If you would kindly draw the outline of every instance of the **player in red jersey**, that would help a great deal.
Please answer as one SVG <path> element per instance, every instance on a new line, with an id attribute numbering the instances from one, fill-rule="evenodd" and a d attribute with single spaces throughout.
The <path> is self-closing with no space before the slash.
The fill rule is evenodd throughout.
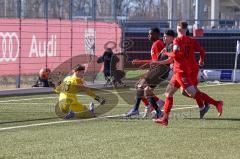
<path id="1" fill-rule="evenodd" d="M 189 76 L 191 79 L 192 84 L 194 85 L 197 90 L 198 80 L 199 66 L 203 66 L 204 64 L 205 55 L 205 51 L 195 39 L 192 39 L 192 43 L 194 51 L 195 52 L 199 52 L 200 54 L 200 58 L 198 62 L 197 61 L 194 53 L 190 54 L 189 55 L 188 60 L 189 66 L 191 69 L 190 75 Z M 209 104 L 206 102 L 201 103 L 201 101 L 196 100 L 197 103 L 199 107 L 200 111 L 200 118 L 201 120 L 208 111 L 209 109 Z M 183 95 L 192 98 L 184 91 L 181 87 L 181 92 Z M 203 92 L 202 93 L 201 91 L 202 95 L 208 96 L 212 100 L 214 100 Z"/>
<path id="2" fill-rule="evenodd" d="M 146 110 L 149 106 L 151 103 L 151 105 L 156 111 L 156 117 L 160 116 L 161 115 L 161 111 L 158 109 L 158 105 L 161 106 L 163 106 L 163 101 L 161 100 L 152 93 L 151 86 L 150 87 L 146 86 L 146 80 L 145 78 L 141 78 L 136 85 L 137 89 L 137 94 L 135 103 L 134 107 L 125 115 L 128 117 L 139 114 L 139 111 L 138 111 L 140 104 L 141 100 L 143 101 L 146 108 Z M 158 57 L 163 48 L 165 47 L 162 41 L 162 40 L 159 39 L 160 34 L 160 30 L 157 28 L 153 28 L 149 30 L 149 37 L 148 35 L 149 40 L 153 42 L 151 49 L 151 57 L 152 61 L 157 61 L 158 59 Z M 144 95 L 148 96 L 149 92 L 152 95 L 147 98 L 149 99 L 146 99 L 146 97 Z"/>
<path id="3" fill-rule="evenodd" d="M 189 76 L 193 85 L 197 88 L 198 83 L 198 79 L 199 65 L 202 66 L 204 64 L 205 52 L 205 51 L 199 44 L 196 40 L 192 39 L 192 43 L 194 51 L 200 53 L 200 57 L 199 64 L 197 61 L 194 54 L 189 55 L 188 63 L 189 63 L 191 70 L 190 76 Z M 198 104 L 200 109 L 200 118 L 202 119 L 206 112 L 208 111 L 209 107 L 208 103 L 204 102 L 205 103 L 198 103 L 198 100 L 197 102 Z M 181 87 L 181 92 L 183 95 L 192 98 L 184 91 Z M 162 62 L 157 62 L 160 64 L 162 64 Z"/>
<path id="4" fill-rule="evenodd" d="M 151 57 L 152 61 L 158 61 L 158 57 L 160 53 L 165 47 L 163 41 L 159 39 L 160 34 L 160 30 L 158 28 L 154 28 L 150 30 L 149 33 L 149 37 L 148 35 L 149 40 L 153 42 L 151 49 Z"/>
<path id="5" fill-rule="evenodd" d="M 155 119 L 155 122 L 166 126 L 168 125 L 168 122 L 169 114 L 171 110 L 173 103 L 173 96 L 176 91 L 181 87 L 190 97 L 195 98 L 200 107 L 202 107 L 201 103 L 203 104 L 204 101 L 210 104 L 211 104 L 215 105 L 219 113 L 219 117 L 222 113 L 222 108 L 223 102 L 221 101 L 213 101 L 209 99 L 211 98 L 206 97 L 204 93 L 200 92 L 193 83 L 192 79 L 191 74 L 196 73 L 196 69 L 193 73 L 192 68 L 197 63 L 191 62 L 191 61 L 195 59 L 195 41 L 186 35 L 187 27 L 187 23 L 185 22 L 180 22 L 177 27 L 178 37 L 174 40 L 173 45 L 173 52 L 169 53 L 165 51 L 165 55 L 166 55 L 173 58 L 174 60 L 174 73 L 170 82 L 166 89 L 165 93 L 166 97 L 164 108 L 164 114 L 163 118 L 157 119 Z M 201 59 L 199 63 L 203 63 L 203 59 Z M 195 79 L 195 74 L 194 77 Z"/>
<path id="6" fill-rule="evenodd" d="M 192 39 L 192 43 L 191 43 L 193 51 L 192 50 L 191 55 L 189 52 L 188 61 L 189 67 L 191 68 L 189 78 L 190 78 L 192 83 L 196 88 L 197 89 L 198 82 L 198 78 L 199 66 L 203 66 L 205 57 L 205 51 L 195 39 Z M 208 103 L 205 102 L 201 103 L 201 101 L 196 100 L 197 103 L 199 107 L 200 111 L 200 119 L 202 119 L 209 109 L 209 107 Z M 197 61 L 195 57 L 195 52 L 199 52 L 200 54 L 200 58 L 198 62 Z M 181 92 L 183 95 L 192 98 L 184 91 L 181 87 Z M 187 23 L 186 26 L 187 28 Z M 185 35 L 184 32 L 183 34 Z M 191 51 L 190 49 L 189 51 Z M 187 36 L 187 33 L 186 34 Z"/>
<path id="7" fill-rule="evenodd" d="M 189 50 L 192 51 L 189 53 L 188 60 L 187 59 L 190 69 L 190 74 L 189 76 L 193 85 L 194 85 L 197 90 L 198 88 L 197 89 L 198 82 L 198 78 L 199 66 L 203 66 L 204 64 L 205 55 L 205 51 L 195 39 L 192 39 L 191 38 L 193 47 L 192 46 L 193 51 Z M 202 103 L 201 101 L 197 100 L 196 101 L 200 109 L 200 118 L 202 119 L 207 112 L 209 108 L 208 102 L 216 106 L 220 113 L 219 115 L 221 115 L 222 109 L 221 111 L 221 107 L 217 106 L 219 105 L 219 102 L 215 100 L 203 92 L 201 92 L 204 102 Z M 199 62 L 196 61 L 195 54 L 193 53 L 198 52 L 200 53 L 200 58 Z M 184 91 L 182 91 L 182 94 L 185 95 L 189 97 L 187 93 Z M 186 22 L 181 25 L 185 25 L 186 26 L 182 26 L 187 28 L 187 24 Z"/>

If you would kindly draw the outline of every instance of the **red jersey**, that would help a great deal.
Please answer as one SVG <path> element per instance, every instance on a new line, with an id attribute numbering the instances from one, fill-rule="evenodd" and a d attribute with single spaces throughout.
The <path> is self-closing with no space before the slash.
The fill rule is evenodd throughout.
<path id="1" fill-rule="evenodd" d="M 172 56 L 174 59 L 174 72 L 184 72 L 188 74 L 189 74 L 193 71 L 191 70 L 197 70 L 198 68 L 198 64 L 195 57 L 195 51 L 199 51 L 200 52 L 201 60 L 203 60 L 205 55 L 205 52 L 202 47 L 201 48 L 197 41 L 187 36 L 182 36 L 176 38 L 173 43 L 173 52 L 172 54 L 168 54 L 168 56 Z"/>
<path id="2" fill-rule="evenodd" d="M 193 51 L 190 52 L 188 59 L 189 67 L 190 67 L 192 71 L 198 71 L 199 69 L 199 63 L 197 61 L 195 56 L 195 52 L 200 52 L 200 61 L 204 61 L 205 55 L 205 51 L 200 45 L 197 41 L 197 40 L 191 38 L 192 41 Z"/>
<path id="3" fill-rule="evenodd" d="M 158 56 L 164 47 L 165 47 L 162 41 L 160 40 L 158 40 L 154 42 L 151 48 L 151 55 L 152 61 L 157 61 L 158 60 Z"/>

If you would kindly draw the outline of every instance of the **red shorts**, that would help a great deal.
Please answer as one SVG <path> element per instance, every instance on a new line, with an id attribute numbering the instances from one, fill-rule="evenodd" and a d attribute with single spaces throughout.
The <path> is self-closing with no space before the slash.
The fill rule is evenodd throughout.
<path id="1" fill-rule="evenodd" d="M 174 74 L 171 79 L 170 83 L 176 88 L 178 88 L 183 87 L 181 88 L 185 89 L 190 86 L 193 85 L 191 81 L 191 77 L 190 79 L 186 74 L 182 73 L 174 73 Z"/>
<path id="2" fill-rule="evenodd" d="M 189 76 L 193 85 L 196 86 L 198 85 L 198 75 L 199 69 L 193 69 Z"/>

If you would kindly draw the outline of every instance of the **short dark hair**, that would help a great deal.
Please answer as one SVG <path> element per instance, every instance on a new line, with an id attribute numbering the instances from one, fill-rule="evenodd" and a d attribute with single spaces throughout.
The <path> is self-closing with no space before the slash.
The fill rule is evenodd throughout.
<path id="1" fill-rule="evenodd" d="M 179 21 L 177 25 L 181 27 L 183 29 L 187 29 L 188 27 L 188 23 L 184 21 L 180 21 L 180 23 Z"/>
<path id="2" fill-rule="evenodd" d="M 105 50 L 103 54 L 103 56 L 109 56 L 113 54 L 113 52 L 111 48 L 105 48 Z"/>
<path id="3" fill-rule="evenodd" d="M 105 52 L 109 52 L 112 53 L 112 51 L 113 53 L 112 48 L 105 48 Z"/>
<path id="4" fill-rule="evenodd" d="M 72 68 L 74 71 L 80 71 L 85 70 L 85 66 L 83 66 L 79 64 L 78 64 Z"/>
<path id="5" fill-rule="evenodd" d="M 155 33 L 160 34 L 160 32 L 159 28 L 155 27 L 156 28 L 152 28 L 149 30 Z"/>
<path id="6" fill-rule="evenodd" d="M 163 33 L 169 36 L 175 37 L 175 32 L 173 30 L 169 29 L 170 30 L 167 30 Z"/>

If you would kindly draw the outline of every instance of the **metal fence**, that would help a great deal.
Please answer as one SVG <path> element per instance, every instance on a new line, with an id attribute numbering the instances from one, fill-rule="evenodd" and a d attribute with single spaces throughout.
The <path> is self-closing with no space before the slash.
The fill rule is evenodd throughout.
<path id="1" fill-rule="evenodd" d="M 189 25 L 190 24 L 189 30 L 190 32 L 190 36 L 192 36 L 206 49 L 206 54 L 205 65 L 200 69 L 205 70 L 213 70 L 209 73 L 213 73 L 211 80 L 219 80 L 222 73 L 227 75 L 226 81 L 233 81 L 233 72 L 240 72 L 236 70 L 240 68 L 240 60 L 236 54 L 236 50 L 237 42 L 240 38 L 239 28 L 235 27 L 229 27 L 226 22 L 223 26 L 216 28 L 202 28 L 204 33 L 203 36 L 194 36 L 196 32 L 194 33 L 195 29 L 190 25 L 196 22 L 193 21 L 188 21 Z M 152 43 L 148 39 L 148 30 L 153 27 L 158 27 L 161 31 L 161 37 L 163 36 L 163 32 L 169 28 L 169 21 L 165 21 L 161 20 L 160 21 L 152 20 L 147 20 L 143 21 L 137 20 L 122 21 L 122 30 L 124 35 L 124 39 L 130 40 L 133 46 L 125 50 L 130 60 L 131 59 L 150 59 L 150 51 Z M 211 20 L 204 20 L 203 23 L 211 23 Z M 240 74 L 237 73 L 237 81 L 240 81 Z M 196 54 L 196 58 L 200 58 L 198 54 Z M 225 78 L 225 75 L 222 76 Z"/>
<path id="2" fill-rule="evenodd" d="M 96 59 L 103 53 L 105 48 L 109 47 L 113 48 L 114 53 L 120 52 L 122 46 L 118 45 L 122 40 L 121 29 L 117 24 L 116 13 L 114 8 L 116 1 L 80 0 L 0 0 L 0 38 L 1 45 L 0 50 L 0 84 L 2 88 L 19 87 L 29 86 L 34 83 L 40 69 L 47 67 L 53 70 L 59 70 L 69 72 L 72 66 L 78 63 L 86 64 L 87 69 L 93 80 L 97 74 L 101 69 L 102 65 L 96 63 Z"/>
<path id="3" fill-rule="evenodd" d="M 94 19 L 109 20 L 123 19 L 138 20 L 170 20 L 187 19 L 191 20 L 195 23 L 195 19 L 201 20 L 216 19 L 216 21 L 220 18 L 219 25 L 225 24 L 230 25 L 235 21 L 239 21 L 240 13 L 240 3 L 236 0 L 231 0 L 233 2 L 219 1 L 219 5 L 221 6 L 221 10 L 219 12 L 219 16 L 215 18 L 211 18 L 212 7 L 210 1 L 198 1 L 204 6 L 198 6 L 201 7 L 197 10 L 197 5 L 195 0 L 0 0 L 0 17 L 5 18 L 37 18 L 72 19 L 82 17 L 86 17 Z M 175 13 L 173 18 L 170 18 L 170 12 L 174 11 Z M 196 18 L 196 14 L 201 13 L 201 18 Z M 174 3 L 175 6 L 170 6 L 172 1 L 176 1 Z M 209 24 L 205 23 L 204 25 L 212 26 Z M 171 7 L 175 7 L 172 9 L 171 11 Z M 186 4 L 189 6 L 184 6 Z"/>
<path id="4" fill-rule="evenodd" d="M 233 69 L 234 67 L 235 56 L 236 50 L 237 40 L 240 40 L 239 28 L 229 28 L 225 26 L 221 28 L 203 28 L 204 36 L 201 37 L 197 36 L 194 37 L 194 29 L 190 26 L 195 22 L 188 22 L 190 25 L 189 29 L 190 35 L 197 39 L 205 49 L 207 54 L 206 61 L 204 69 Z M 140 21 L 132 20 L 130 21 L 126 21 L 122 22 L 122 29 L 125 39 L 132 41 L 132 47 L 126 50 L 130 58 L 145 59 L 150 57 L 151 42 L 148 39 L 148 30 L 151 28 L 156 27 L 160 28 L 161 32 L 162 32 L 161 37 L 165 30 L 169 29 L 169 25 L 168 21 L 154 21 L 156 20 Z M 211 23 L 211 20 L 205 20 L 204 23 Z M 240 68 L 240 63 L 237 67 Z"/>
<path id="5" fill-rule="evenodd" d="M 39 70 L 46 67 L 52 70 L 60 69 L 63 71 L 69 72 L 73 66 L 79 63 L 86 64 L 88 71 L 95 75 L 99 72 L 102 66 L 96 63 L 97 57 L 102 55 L 106 47 L 112 47 L 114 52 L 120 52 L 120 46 L 116 45 L 121 41 L 121 28 L 115 23 L 111 23 L 88 20 L 66 20 L 52 19 L 47 21 L 38 19 L 0 19 L 0 65 L 1 86 L 11 86 L 9 85 L 20 87 L 26 84 L 34 83 L 32 76 L 37 77 Z"/>
<path id="6" fill-rule="evenodd" d="M 171 27 L 173 23 L 182 18 L 180 13 L 176 19 L 167 20 L 167 0 L 152 1 L 130 0 L 0 0 L 0 76 L 1 86 L 24 87 L 24 83 L 33 83 L 34 78 L 29 78 L 29 75 L 36 77 L 40 68 L 44 67 L 48 67 L 53 70 L 64 66 L 69 70 L 76 62 L 75 58 L 80 62 L 88 65 L 90 71 L 96 74 L 102 67 L 96 63 L 96 58 L 103 52 L 106 47 L 114 48 L 114 52 L 126 52 L 130 60 L 136 58 L 148 58 L 151 44 L 147 39 L 148 29 L 152 27 L 159 27 L 163 31 Z M 205 20 L 201 19 L 194 20 L 194 15 L 191 15 L 189 21 L 190 29 L 191 34 L 195 23 L 202 23 L 205 33 L 204 37 L 198 38 L 199 42 L 206 48 L 207 52 L 206 68 L 213 69 L 232 69 L 234 62 L 236 41 L 240 39 L 239 28 L 240 22 L 238 18 L 232 19 Z M 218 26 L 211 27 L 212 22 Z M 182 8 L 177 8 L 179 14 Z M 238 10 L 235 15 L 238 16 Z"/>

